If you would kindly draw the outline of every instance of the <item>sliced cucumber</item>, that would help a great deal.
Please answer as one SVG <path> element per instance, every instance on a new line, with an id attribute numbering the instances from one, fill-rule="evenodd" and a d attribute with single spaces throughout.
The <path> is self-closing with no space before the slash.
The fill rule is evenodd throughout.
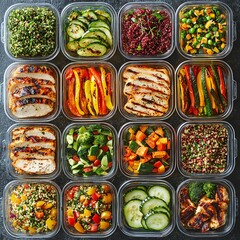
<path id="1" fill-rule="evenodd" d="M 80 49 L 79 42 L 79 41 L 74 40 L 76 41 L 71 41 L 67 43 L 67 48 L 70 52 L 71 51 L 75 52 Z"/>
<path id="2" fill-rule="evenodd" d="M 77 163 L 78 162 L 74 161 L 71 157 L 68 161 L 70 166 L 76 165 Z"/>
<path id="3" fill-rule="evenodd" d="M 70 24 L 67 29 L 67 34 L 74 39 L 78 39 L 82 37 L 85 32 L 83 28 L 79 25 L 75 24 Z"/>
<path id="4" fill-rule="evenodd" d="M 109 45 L 112 46 L 113 42 L 112 34 L 111 33 L 109 29 L 104 27 L 99 27 L 97 28 L 90 28 L 89 31 L 96 32 L 94 31 L 99 31 L 103 32 L 106 36 L 106 39 L 103 40 L 106 40 Z"/>
<path id="5" fill-rule="evenodd" d="M 168 209 L 168 207 L 166 203 L 161 199 L 153 197 L 149 197 L 144 200 L 143 200 L 140 208 L 141 212 L 145 215 L 149 213 L 149 212 L 153 210 L 157 207 L 166 207 L 164 208 Z"/>
<path id="6" fill-rule="evenodd" d="M 98 9 L 94 11 L 96 12 L 95 13 L 108 19 L 109 22 L 111 22 L 111 15 L 107 12 L 103 10 Z"/>
<path id="7" fill-rule="evenodd" d="M 124 209 L 124 216 L 128 225 L 133 228 L 141 228 L 143 227 L 141 222 L 143 215 L 140 211 L 139 208 L 140 210 L 141 201 L 139 200 L 131 200 L 125 205 L 123 211 Z"/>
<path id="8" fill-rule="evenodd" d="M 145 216 L 145 221 L 146 225 L 149 230 L 153 230 L 160 231 L 164 229 L 168 226 L 170 221 L 168 217 L 165 213 L 158 213 L 152 212 Z"/>
<path id="9" fill-rule="evenodd" d="M 146 226 L 146 222 L 144 218 L 142 218 L 141 223 L 144 229 L 148 229 L 147 224 Z"/>
<path id="10" fill-rule="evenodd" d="M 109 46 L 104 42 L 99 39 L 95 38 L 84 38 L 86 37 L 82 38 L 79 42 L 80 47 L 87 47 L 89 44 L 94 43 L 99 43 L 105 45 L 107 47 Z"/>
<path id="11" fill-rule="evenodd" d="M 71 165 L 71 170 L 78 169 L 79 169 L 79 170 L 83 168 L 84 165 L 80 162 L 78 162 L 78 163 L 72 166 Z"/>
<path id="12" fill-rule="evenodd" d="M 94 21 L 90 23 L 89 28 L 95 28 L 104 27 L 110 30 L 110 27 L 105 21 L 99 20 L 95 21 Z"/>
<path id="13" fill-rule="evenodd" d="M 141 189 L 146 192 L 147 190 L 148 189 L 144 186 L 143 185 L 139 186 L 136 186 L 137 189 Z"/>
<path id="14" fill-rule="evenodd" d="M 157 207 L 152 210 L 155 212 L 160 212 L 165 213 L 170 219 L 171 215 L 169 209 L 167 209 L 163 207 Z"/>
<path id="15" fill-rule="evenodd" d="M 126 193 L 124 197 L 124 202 L 126 203 L 130 201 L 131 200 L 135 199 L 140 200 L 142 201 L 148 197 L 147 193 L 143 190 L 139 189 L 132 189 Z"/>
<path id="16" fill-rule="evenodd" d="M 99 43 L 91 43 L 93 44 L 89 44 L 87 47 L 79 49 L 77 52 L 78 55 L 83 56 L 100 56 L 104 55 L 107 51 L 107 47 L 106 46 Z"/>
<path id="17" fill-rule="evenodd" d="M 171 195 L 169 191 L 169 190 L 164 187 L 160 186 L 153 186 L 149 188 L 148 192 L 149 196 L 154 197 L 155 197 L 159 198 L 163 200 L 168 204 L 169 204 L 171 199 Z"/>
<path id="18" fill-rule="evenodd" d="M 90 29 L 81 37 L 86 38 L 92 38 L 90 37 L 96 38 L 101 40 L 106 41 L 107 37 L 105 33 L 103 31 L 96 29 Z"/>
<path id="19" fill-rule="evenodd" d="M 79 25 L 86 31 L 88 29 L 88 25 L 87 24 L 82 22 L 82 21 L 77 20 L 73 20 L 73 22 L 72 20 L 70 24 L 74 24 Z"/>
<path id="20" fill-rule="evenodd" d="M 91 10 L 87 9 L 89 10 L 84 10 L 82 13 L 82 15 L 83 17 L 89 19 L 87 20 L 93 21 L 98 19 L 97 15 Z"/>

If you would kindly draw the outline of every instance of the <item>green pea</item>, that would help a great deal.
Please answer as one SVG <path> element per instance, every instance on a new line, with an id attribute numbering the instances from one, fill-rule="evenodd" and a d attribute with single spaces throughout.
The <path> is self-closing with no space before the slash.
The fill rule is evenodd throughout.
<path id="1" fill-rule="evenodd" d="M 209 46 L 210 45 L 214 44 L 213 43 L 213 42 L 210 38 L 208 41 Z"/>
<path id="2" fill-rule="evenodd" d="M 218 28 L 217 27 L 213 27 L 212 29 L 214 32 L 218 31 Z"/>
<path id="3" fill-rule="evenodd" d="M 194 26 L 195 29 L 199 28 L 199 26 L 200 25 L 196 24 Z"/>
<path id="4" fill-rule="evenodd" d="M 202 40 L 202 37 L 197 37 L 197 40 L 200 41 Z"/>
<path id="5" fill-rule="evenodd" d="M 182 20 L 183 23 L 186 23 L 186 20 L 188 19 L 184 18 Z"/>
<path id="6" fill-rule="evenodd" d="M 181 38 L 184 39 L 186 35 L 185 33 L 181 33 Z"/>
<path id="7" fill-rule="evenodd" d="M 195 28 L 190 28 L 189 31 L 190 34 L 193 34 L 195 32 Z"/>
<path id="8" fill-rule="evenodd" d="M 186 22 L 188 24 L 192 23 L 191 19 L 187 19 Z"/>
<path id="9" fill-rule="evenodd" d="M 187 11 L 185 14 L 184 12 L 184 17 L 187 18 L 189 17 L 189 13 Z"/>
<path id="10" fill-rule="evenodd" d="M 206 38 L 210 38 L 211 37 L 211 33 L 207 33 L 205 36 Z"/>

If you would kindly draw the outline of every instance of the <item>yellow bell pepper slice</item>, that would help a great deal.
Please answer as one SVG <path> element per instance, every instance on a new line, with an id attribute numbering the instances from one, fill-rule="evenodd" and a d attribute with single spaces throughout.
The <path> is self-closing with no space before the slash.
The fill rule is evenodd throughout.
<path id="1" fill-rule="evenodd" d="M 85 114 L 80 108 L 79 102 L 80 98 L 79 99 L 80 89 L 80 81 L 79 76 L 76 70 L 73 69 L 73 71 L 75 78 L 75 104 L 78 111 L 81 115 L 85 115 Z"/>
<path id="2" fill-rule="evenodd" d="M 204 107 L 205 105 L 205 101 L 204 94 L 203 90 L 201 76 L 202 78 L 201 74 L 201 70 L 198 74 L 197 79 L 197 86 L 199 93 L 200 107 Z"/>
<path id="3" fill-rule="evenodd" d="M 74 225 L 74 227 L 78 232 L 83 233 L 86 231 L 84 229 L 79 222 L 76 222 Z"/>
<path id="4" fill-rule="evenodd" d="M 92 81 L 89 80 L 85 81 L 84 88 L 85 94 L 87 101 L 87 107 L 91 115 L 95 116 L 95 115 L 94 111 L 92 107 L 93 106 L 92 101 L 91 92 L 90 88 L 91 90 L 90 84 L 91 86 L 91 82 Z"/>
<path id="5" fill-rule="evenodd" d="M 57 220 L 53 220 L 50 218 L 49 217 L 46 221 L 46 225 L 49 230 L 53 230 L 57 222 L 55 221 Z"/>
<path id="6" fill-rule="evenodd" d="M 96 82 L 93 75 L 92 77 L 91 75 L 91 86 L 90 84 L 91 93 L 93 104 L 94 109 L 96 113 L 97 116 L 99 113 L 98 96 L 99 98 L 98 88 Z"/>

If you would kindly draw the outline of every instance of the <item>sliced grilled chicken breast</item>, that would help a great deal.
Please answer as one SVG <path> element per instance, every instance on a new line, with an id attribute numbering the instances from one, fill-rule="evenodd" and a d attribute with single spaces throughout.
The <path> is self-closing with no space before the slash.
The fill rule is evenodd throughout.
<path id="1" fill-rule="evenodd" d="M 40 149 L 41 148 L 48 148 L 52 150 L 55 150 L 55 145 L 56 145 L 55 141 L 51 141 L 45 142 L 44 141 L 40 142 L 34 142 L 30 140 L 28 141 L 20 140 L 17 140 L 13 141 L 13 142 L 9 144 L 9 147 L 12 151 L 15 148 L 21 148 L 25 147 L 36 148 Z"/>
<path id="2" fill-rule="evenodd" d="M 21 173 L 36 174 L 40 174 L 38 175 L 45 174 L 49 174 L 55 171 L 56 167 L 56 164 L 54 160 L 46 160 L 48 159 L 43 160 L 31 159 L 33 160 L 27 159 L 18 159 L 12 163 L 16 170 L 17 171 Z"/>
<path id="3" fill-rule="evenodd" d="M 55 78 L 54 73 L 49 67 L 40 65 L 34 65 L 28 64 L 30 65 L 23 65 L 18 67 L 13 74 L 13 77 L 22 77 L 20 78 L 30 77 L 38 79 L 43 79 L 53 82 L 51 83 L 55 83 Z"/>

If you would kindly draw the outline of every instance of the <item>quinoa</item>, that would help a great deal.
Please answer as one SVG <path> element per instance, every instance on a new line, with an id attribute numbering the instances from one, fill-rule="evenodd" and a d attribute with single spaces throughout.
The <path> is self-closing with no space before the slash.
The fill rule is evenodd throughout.
<path id="1" fill-rule="evenodd" d="M 181 136 L 181 165 L 184 170 L 190 173 L 220 173 L 225 171 L 227 163 L 228 148 L 227 144 L 228 140 L 228 131 L 223 125 L 219 124 L 193 124 L 188 126 L 183 129 Z"/>
<path id="2" fill-rule="evenodd" d="M 169 14 L 163 10 L 152 10 L 145 8 L 140 8 L 133 11 L 126 12 L 123 16 L 122 23 L 122 32 L 121 37 L 123 50 L 127 53 L 131 55 L 153 55 L 162 54 L 166 52 L 170 49 L 172 41 L 172 25 Z"/>

